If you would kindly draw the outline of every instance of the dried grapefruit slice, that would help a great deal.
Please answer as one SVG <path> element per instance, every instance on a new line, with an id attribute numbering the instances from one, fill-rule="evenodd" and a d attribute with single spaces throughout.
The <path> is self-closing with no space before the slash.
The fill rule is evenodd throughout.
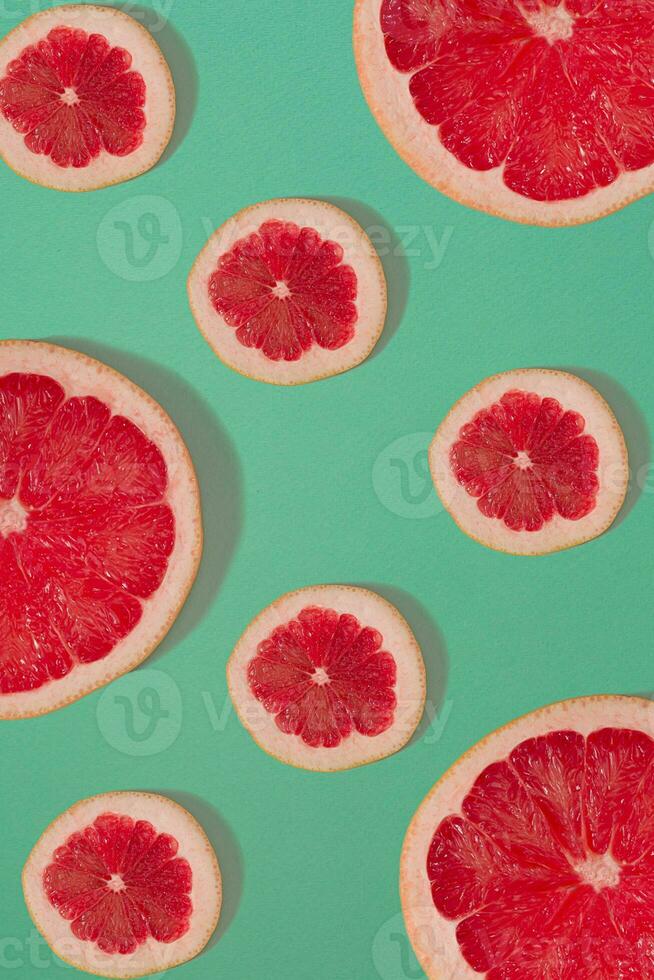
<path id="1" fill-rule="evenodd" d="M 196 957 L 206 945 L 218 924 L 222 897 L 221 876 L 217 858 L 202 828 L 186 810 L 168 798 L 141 792 L 115 792 L 82 800 L 63 813 L 46 829 L 29 856 L 23 872 L 24 895 L 32 920 L 53 951 L 63 960 L 83 971 L 113 978 L 137 977 L 169 969 Z"/>
<path id="2" fill-rule="evenodd" d="M 410 740 L 423 714 L 425 699 L 425 671 L 421 653 L 409 626 L 394 606 L 373 592 L 349 586 L 329 585 L 305 588 L 282 596 L 256 617 L 240 639 L 228 663 L 227 674 L 231 697 L 242 723 L 260 747 L 283 762 L 307 770 L 336 771 L 368 764 L 395 753 Z"/>
<path id="3" fill-rule="evenodd" d="M 460 399 L 438 429 L 430 449 L 430 464 L 434 482 L 444 505 L 464 532 L 488 547 L 515 554 L 537 555 L 572 547 L 600 535 L 612 524 L 624 501 L 629 477 L 627 451 L 619 425 L 606 402 L 590 385 L 573 375 L 553 370 L 527 369 L 503 373 L 483 381 Z"/>
<path id="4" fill-rule="evenodd" d="M 386 283 L 380 261 L 365 231 L 345 212 L 323 201 L 282 199 L 259 203 L 236 214 L 213 235 L 197 259 L 188 281 L 190 304 L 199 328 L 218 356 L 232 369 L 256 380 L 279 385 L 292 385 L 314 381 L 352 369 L 370 354 L 382 332 L 386 313 Z"/>
<path id="5" fill-rule="evenodd" d="M 636 697 L 601 696 L 575 699 L 540 709 L 493 733 L 470 750 L 438 781 L 417 812 L 406 835 L 401 862 L 401 897 L 408 933 L 428 978 L 485 976 L 490 980 L 540 980 L 544 978 L 651 978 L 654 949 L 654 704 Z"/>
<path id="6" fill-rule="evenodd" d="M 599 218 L 654 190 L 654 49 L 649 41 L 654 27 L 654 1 L 625 2 L 616 0 L 357 0 L 354 37 L 357 63 L 363 89 L 375 117 L 396 150 L 418 174 L 446 194 L 467 205 L 518 221 L 547 225 L 567 225 Z"/>
<path id="7" fill-rule="evenodd" d="M 65 191 L 87 191 L 128 180 L 150 169 L 159 159 L 171 137 L 175 115 L 175 93 L 170 71 L 152 35 L 133 18 L 114 8 L 82 4 L 60 6 L 36 14 L 19 24 L 0 44 L 0 155 L 18 174 L 38 184 Z"/>
<path id="8" fill-rule="evenodd" d="M 82 354 L 43 343 L 0 341 L 0 678 L 0 719 L 38 715 L 61 707 L 133 668 L 148 656 L 170 628 L 191 587 L 200 560 L 202 536 L 198 486 L 188 452 L 176 428 L 160 406 L 123 376 Z"/>

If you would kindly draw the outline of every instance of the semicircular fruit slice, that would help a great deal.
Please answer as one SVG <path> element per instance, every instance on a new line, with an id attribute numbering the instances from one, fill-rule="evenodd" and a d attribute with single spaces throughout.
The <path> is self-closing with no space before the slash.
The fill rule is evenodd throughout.
<path id="1" fill-rule="evenodd" d="M 425 700 L 425 671 L 421 653 L 409 626 L 394 606 L 372 591 L 348 586 L 328 585 L 305 588 L 282 596 L 263 611 L 245 630 L 227 665 L 229 691 L 240 720 L 261 748 L 281 761 L 307 770 L 336 771 L 368 764 L 395 753 L 409 741 L 422 717 Z"/>
<path id="2" fill-rule="evenodd" d="M 575 546 L 600 535 L 612 524 L 625 498 L 629 476 L 627 452 L 622 432 L 608 405 L 596 390 L 576 376 L 555 370 L 525 369 L 498 374 L 480 383 L 457 402 L 437 431 L 430 448 L 430 464 L 434 482 L 443 504 L 463 531 L 486 546 L 514 554 L 539 555 Z"/>
<path id="3" fill-rule="evenodd" d="M 280 199 L 257 204 L 236 214 L 212 236 L 194 264 L 188 283 L 190 302 L 198 327 L 221 360 L 238 372 L 259 381 L 282 385 L 307 383 L 347 371 L 362 362 L 370 354 L 382 332 L 386 314 L 386 282 L 380 261 L 365 231 L 345 212 L 320 200 Z"/>
<path id="4" fill-rule="evenodd" d="M 206 945 L 217 926 L 222 900 L 221 874 L 216 855 L 203 830 L 190 813 L 168 798 L 141 792 L 115 792 L 82 800 L 63 813 L 46 829 L 29 856 L 23 872 L 23 888 L 27 907 L 36 927 L 57 956 L 80 970 L 112 978 L 138 977 L 169 969 L 196 957 Z"/>
<path id="5" fill-rule="evenodd" d="M 417 811 L 406 836 L 401 863 L 401 897 L 407 929 L 421 965 L 430 980 L 445 977 L 497 980 L 541 980 L 545 978 L 643 978 L 651 976 L 654 933 L 654 703 L 637 697 L 601 696 L 575 699 L 540 709 L 498 730 L 472 748 L 436 784 Z"/>
<path id="6" fill-rule="evenodd" d="M 0 42 L 0 154 L 11 168 L 30 181 L 62 191 L 87 191 L 128 180 L 150 169 L 159 159 L 171 137 L 175 115 L 175 93 L 171 74 L 160 50 L 150 33 L 132 17 L 114 8 L 83 4 L 59 6 L 36 14 L 21 23 Z"/>
<path id="7" fill-rule="evenodd" d="M 654 50 L 649 40 L 654 28 L 654 4 L 649 0 L 592 2 L 588 0 L 356 0 L 354 42 L 362 88 L 378 123 L 399 154 L 424 179 L 459 202 L 513 220 L 545 225 L 565 225 L 594 220 L 654 190 Z"/>
<path id="8" fill-rule="evenodd" d="M 0 341 L 0 667 L 0 719 L 33 716 L 59 708 L 134 668 L 151 653 L 173 623 L 195 579 L 201 553 L 202 535 L 198 487 L 189 454 L 176 427 L 156 402 L 116 371 L 81 354 L 49 344 L 23 341 Z"/>

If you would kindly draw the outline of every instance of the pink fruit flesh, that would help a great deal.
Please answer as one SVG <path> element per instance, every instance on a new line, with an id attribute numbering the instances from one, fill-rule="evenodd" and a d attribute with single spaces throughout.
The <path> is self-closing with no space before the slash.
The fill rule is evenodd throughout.
<path id="1" fill-rule="evenodd" d="M 396 705 L 396 664 L 392 655 L 382 649 L 383 638 L 376 630 L 361 626 L 354 616 L 316 607 L 307 607 L 293 620 L 275 629 L 269 638 L 260 643 L 255 657 L 249 664 L 248 677 L 251 690 L 267 711 L 275 715 L 276 724 L 284 733 L 299 736 L 308 746 L 334 748 L 354 732 L 373 737 L 387 730 L 393 723 Z"/>
<path id="2" fill-rule="evenodd" d="M 258 349 L 271 361 L 297 361 L 315 344 L 327 350 L 338 350 L 353 339 L 357 320 L 357 275 L 350 266 L 343 264 L 343 248 L 335 242 L 322 239 L 315 230 L 288 222 L 269 220 L 246 238 L 240 240 L 221 258 L 209 282 L 209 295 L 214 308 L 228 325 L 235 328 L 238 341 L 245 347 Z"/>
<path id="3" fill-rule="evenodd" d="M 101 660 L 135 627 L 142 615 L 142 603 L 158 589 L 165 575 L 175 539 L 175 518 L 165 499 L 168 483 L 166 464 L 158 448 L 127 418 L 111 415 L 109 408 L 95 397 L 66 398 L 62 386 L 47 376 L 13 373 L 0 378 L 0 653 L 0 695 L 30 690 L 68 674 L 78 664 Z"/>
<path id="4" fill-rule="evenodd" d="M 75 938 L 93 943 L 105 954 L 133 954 L 150 936 L 161 943 L 173 943 L 189 930 L 191 911 L 192 870 L 186 859 L 177 857 L 178 843 L 173 836 L 158 833 L 151 824 L 143 820 L 135 821 L 129 816 L 107 813 L 100 816 L 89 826 L 71 835 L 62 847 L 57 848 L 42 877 L 47 897 L 63 918 L 69 921 Z"/>
<path id="5" fill-rule="evenodd" d="M 399 71 L 410 75 L 410 92 L 417 110 L 426 122 L 438 128 L 440 143 L 464 165 L 480 172 L 503 166 L 502 179 L 512 191 L 537 201 L 558 201 L 577 198 L 613 182 L 622 172 L 638 170 L 654 164 L 654 47 L 650 41 L 654 30 L 654 3 L 650 0 L 505 0 L 382 0 L 381 26 L 390 63 Z"/>
<path id="6" fill-rule="evenodd" d="M 27 47 L 8 65 L 5 77 L 0 80 L 0 110 L 18 132 L 25 135 L 25 145 L 36 154 L 46 154 L 59 167 L 85 168 L 104 151 L 115 156 L 126 156 L 141 146 L 146 122 L 144 111 L 146 88 L 142 75 L 130 69 L 132 58 L 129 52 L 119 47 L 112 47 L 105 36 L 63 26 L 52 29 L 39 43 Z"/>
<path id="7" fill-rule="evenodd" d="M 480 412 L 460 430 L 459 438 L 450 451 L 450 461 L 455 477 L 471 496 L 477 497 L 479 510 L 485 517 L 503 520 L 507 527 L 517 531 L 538 531 L 556 515 L 571 520 L 579 520 L 594 509 L 599 488 L 597 472 L 599 464 L 599 449 L 593 436 L 583 433 L 585 421 L 579 413 L 564 410 L 557 400 L 522 391 L 509 391 L 496 403 Z"/>
<path id="8" fill-rule="evenodd" d="M 483 771 L 462 803 L 462 814 L 444 818 L 431 841 L 426 867 L 435 907 L 445 918 L 458 922 L 456 933 L 461 953 L 472 968 L 492 980 L 540 980 L 544 977 L 584 980 L 651 977 L 654 946 L 654 740 L 640 731 L 606 728 L 585 737 L 573 731 L 558 731 L 520 743 L 506 760 L 494 763 Z"/>

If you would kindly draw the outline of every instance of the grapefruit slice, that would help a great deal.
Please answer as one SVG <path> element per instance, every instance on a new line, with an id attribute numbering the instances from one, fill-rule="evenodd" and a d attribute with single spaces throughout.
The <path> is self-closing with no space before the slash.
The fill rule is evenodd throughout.
<path id="1" fill-rule="evenodd" d="M 284 595 L 269 606 L 247 627 L 228 662 L 227 675 L 230 693 L 241 722 L 261 748 L 284 763 L 308 770 L 335 771 L 364 765 L 394 754 L 410 740 L 422 717 L 425 701 L 425 672 L 422 655 L 410 628 L 396 608 L 372 591 L 348 586 L 328 585 L 306 588 Z"/>
<path id="2" fill-rule="evenodd" d="M 189 454 L 176 428 L 160 406 L 123 376 L 82 354 L 43 343 L 0 341 L 0 668 L 0 719 L 38 715 L 65 705 L 135 667 L 149 655 L 170 628 L 192 585 L 200 560 L 202 537 L 198 487 Z"/>
<path id="3" fill-rule="evenodd" d="M 636 697 L 602 696 L 581 698 L 552 705 L 521 718 L 484 739 L 459 760 L 431 790 L 414 817 L 405 840 L 401 863 L 401 896 L 408 934 L 429 980 L 446 977 L 504 980 L 651 978 L 654 943 L 654 704 Z"/>
<path id="4" fill-rule="evenodd" d="M 430 449 L 430 464 L 434 483 L 443 503 L 461 529 L 487 547 L 514 554 L 537 555 L 572 547 L 600 535 L 612 524 L 624 501 L 629 477 L 627 451 L 622 433 L 610 408 L 594 388 L 574 375 L 552 370 L 526 369 L 498 374 L 480 383 L 457 402 L 437 431 Z"/>
<path id="5" fill-rule="evenodd" d="M 370 354 L 382 332 L 386 314 L 386 283 L 381 263 L 366 233 L 348 214 L 330 204 L 314 200 L 286 199 L 264 202 L 245 209 L 226 222 L 210 239 L 193 267 L 188 284 L 190 304 L 199 328 L 220 359 L 237 372 L 259 381 L 281 385 L 293 385 L 314 381 L 352 369 Z"/>
<path id="6" fill-rule="evenodd" d="M 175 116 L 175 93 L 170 71 L 157 44 L 147 30 L 130 16 L 114 8 L 82 4 L 59 6 L 36 14 L 21 23 L 0 42 L 0 156 L 19 174 L 32 182 L 63 191 L 88 191 L 130 179 L 154 167 L 170 140 Z"/>
<path id="7" fill-rule="evenodd" d="M 397 151 L 420 176 L 446 194 L 466 205 L 517 221 L 546 225 L 567 225 L 599 218 L 650 192 L 654 187 L 654 49 L 650 42 L 654 24 L 654 4 L 649 0 L 628 3 L 618 0 L 356 0 L 354 42 L 361 84 L 374 116 Z"/>
<path id="8" fill-rule="evenodd" d="M 78 969 L 111 978 L 138 977 L 169 969 L 193 958 L 205 947 L 217 925 L 222 899 L 221 876 L 217 858 L 206 835 L 190 813 L 168 798 L 141 792 L 114 792 L 82 800 L 63 813 L 47 828 L 28 857 L 22 876 L 26 904 L 36 927 L 57 956 Z"/>

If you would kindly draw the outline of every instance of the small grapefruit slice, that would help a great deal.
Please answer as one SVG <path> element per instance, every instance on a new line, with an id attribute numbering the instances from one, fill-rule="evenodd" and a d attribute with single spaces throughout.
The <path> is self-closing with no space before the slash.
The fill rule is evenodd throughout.
<path id="1" fill-rule="evenodd" d="M 58 6 L 34 15 L 21 23 L 0 42 L 0 154 L 11 168 L 30 181 L 62 191 L 88 191 L 130 179 L 154 167 L 170 140 L 175 116 L 175 93 L 171 73 L 154 39 L 144 27 L 128 15 L 114 8 L 82 4 Z"/>
<path id="2" fill-rule="evenodd" d="M 406 836 L 401 863 L 401 897 L 408 934 L 429 980 L 447 977 L 504 980 L 651 977 L 654 936 L 654 704 L 638 697 L 601 696 L 575 699 L 540 709 L 491 734 L 466 753 L 436 784 L 417 811 Z"/>
<path id="3" fill-rule="evenodd" d="M 397 151 L 421 177 L 461 203 L 517 221 L 546 225 L 566 225 L 597 219 L 654 190 L 654 50 L 648 41 L 654 29 L 654 4 L 649 0 L 627 3 L 620 0 L 356 0 L 354 42 L 361 84 L 374 116 Z"/>
<path id="4" fill-rule="evenodd" d="M 539 555 L 581 544 L 603 533 L 612 524 L 624 501 L 629 477 L 627 451 L 622 433 L 610 408 L 596 390 L 576 376 L 555 370 L 526 369 L 503 373 L 481 382 L 458 401 L 437 431 L 430 449 L 430 464 L 434 483 L 445 507 L 464 532 L 490 548 L 515 554 Z"/>
<path id="5" fill-rule="evenodd" d="M 27 906 L 35 925 L 57 956 L 82 971 L 113 978 L 138 977 L 172 968 L 194 958 L 206 946 L 218 922 L 222 898 L 221 875 L 216 855 L 202 828 L 186 810 L 168 798 L 141 792 L 114 792 L 82 800 L 60 815 L 45 831 L 30 854 L 23 872 L 23 889 Z"/>
<path id="6" fill-rule="evenodd" d="M 425 699 L 425 671 L 421 653 L 409 626 L 394 606 L 373 592 L 349 586 L 331 585 L 305 588 L 280 597 L 255 618 L 240 639 L 227 665 L 228 688 L 241 722 L 261 748 L 284 763 L 308 770 L 336 771 L 368 764 L 397 752 L 410 740 L 423 714 Z"/>
<path id="7" fill-rule="evenodd" d="M 122 375 L 82 354 L 44 343 L 0 341 L 0 658 L 0 719 L 38 715 L 65 705 L 135 667 L 148 656 L 170 628 L 192 585 L 201 558 L 202 536 L 198 486 L 188 452 L 177 429 L 159 405 Z"/>
<path id="8" fill-rule="evenodd" d="M 294 199 L 266 201 L 243 210 L 226 222 L 211 238 L 194 264 L 188 283 L 190 304 L 199 328 L 220 359 L 236 371 L 255 380 L 280 385 L 293 385 L 314 381 L 352 369 L 370 354 L 383 330 L 386 312 L 386 282 L 380 261 L 365 231 L 345 212 L 322 201 Z"/>

